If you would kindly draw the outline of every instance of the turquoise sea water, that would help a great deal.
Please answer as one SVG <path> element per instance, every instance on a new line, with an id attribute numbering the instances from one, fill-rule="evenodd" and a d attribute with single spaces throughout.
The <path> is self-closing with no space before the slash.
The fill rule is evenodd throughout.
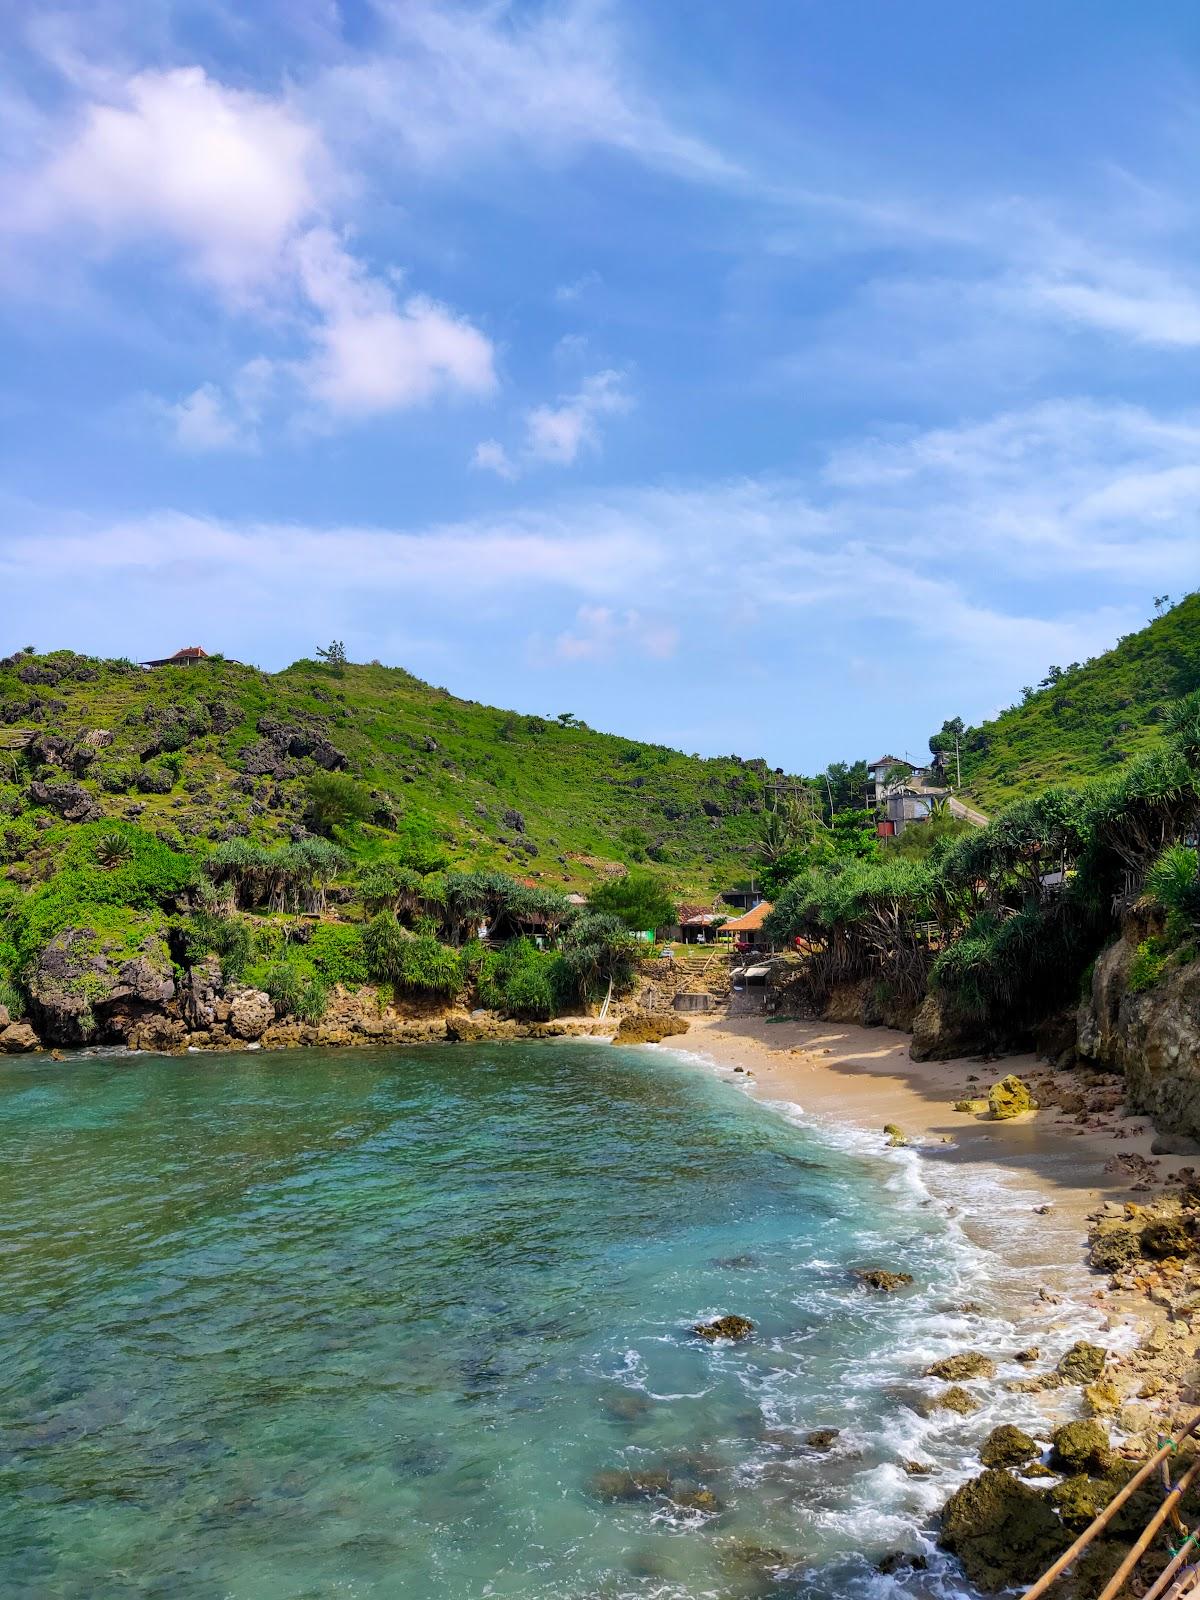
<path id="1" fill-rule="evenodd" d="M 472 1600 L 486 1596 L 555 1600 L 965 1593 L 949 1562 L 897 1579 L 873 1571 L 888 1550 L 927 1550 L 916 1530 L 968 1463 L 980 1420 L 919 1416 L 920 1367 L 937 1354 L 1003 1336 L 963 1299 L 984 1268 L 903 1160 L 837 1147 L 678 1054 L 568 1042 L 401 1050 L 0 1063 L 0 1593 L 12 1600 L 334 1600 Z M 707 1345 L 689 1332 L 695 1321 L 728 1310 L 751 1316 L 758 1330 L 750 1343 Z M 914 1273 L 912 1294 L 882 1297 L 859 1288 L 849 1269 L 880 1264 Z M 635 1502 L 604 1499 L 601 1473 L 650 1472 L 670 1488 Z M 937 1478 L 907 1478 L 898 1463 L 915 1455 L 937 1466 Z M 844 1430 L 827 1454 L 802 1442 L 822 1426 Z"/>

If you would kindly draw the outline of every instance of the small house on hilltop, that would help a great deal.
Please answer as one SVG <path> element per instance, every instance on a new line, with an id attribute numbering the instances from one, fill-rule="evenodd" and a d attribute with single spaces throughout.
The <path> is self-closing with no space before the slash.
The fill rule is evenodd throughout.
<path id="1" fill-rule="evenodd" d="M 170 666 L 190 666 L 213 658 L 202 647 L 194 646 L 181 648 L 170 657 L 143 661 L 141 665 L 146 669 Z M 222 658 L 228 661 L 232 658 Z"/>

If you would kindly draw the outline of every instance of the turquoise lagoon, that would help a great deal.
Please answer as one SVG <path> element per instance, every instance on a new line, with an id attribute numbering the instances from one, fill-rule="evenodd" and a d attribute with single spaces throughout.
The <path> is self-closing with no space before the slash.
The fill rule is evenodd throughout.
<path id="1" fill-rule="evenodd" d="M 961 1579 L 920 1530 L 971 1461 L 991 1415 L 924 1417 L 922 1368 L 942 1353 L 1020 1340 L 1004 1264 L 967 1238 L 913 1156 L 807 1127 L 685 1053 L 566 1041 L 377 1051 L 7 1061 L 0 1065 L 0 1589 L 7 1600 L 571 1600 L 964 1595 Z M 749 1315 L 758 1331 L 747 1344 L 705 1344 L 691 1325 L 726 1310 Z M 851 1269 L 875 1264 L 913 1273 L 914 1289 L 892 1297 L 863 1290 Z M 926 1556 L 928 1569 L 884 1578 L 875 1563 L 897 1548 Z M 670 1489 L 634 1501 L 604 1498 L 625 1472 Z M 842 1430 L 831 1451 L 804 1443 L 812 1430 Z M 901 1463 L 916 1457 L 936 1473 L 910 1478 Z"/>

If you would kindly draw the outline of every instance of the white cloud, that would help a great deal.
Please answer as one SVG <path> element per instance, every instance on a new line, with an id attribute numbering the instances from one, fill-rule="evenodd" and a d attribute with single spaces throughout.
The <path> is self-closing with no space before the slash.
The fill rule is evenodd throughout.
<path id="1" fill-rule="evenodd" d="M 390 287 L 369 276 L 328 229 L 312 229 L 297 244 L 298 273 L 306 296 L 322 317 L 312 332 L 316 351 L 299 369 L 309 394 L 336 414 L 360 416 L 423 402 L 443 390 L 483 396 L 496 386 L 492 344 L 477 328 L 442 305 L 424 296 L 410 296 L 398 306 Z"/>
<path id="2" fill-rule="evenodd" d="M 287 251 L 304 219 L 312 214 L 330 181 L 329 164 L 319 132 L 281 102 L 215 82 L 199 66 L 137 73 L 118 86 L 110 100 L 83 105 L 72 131 L 46 165 L 11 184 L 8 225 L 20 231 L 83 233 L 103 248 L 116 249 L 140 237 L 164 238 L 182 248 L 187 269 L 229 295 L 243 296 L 288 273 Z"/>
<path id="3" fill-rule="evenodd" d="M 573 465 L 584 445 L 596 449 L 599 443 L 598 421 L 601 417 L 628 411 L 632 403 L 622 386 L 624 374 L 606 369 L 587 378 L 575 394 L 558 398 L 557 404 L 534 407 L 526 415 L 526 454 L 533 460 L 561 465 Z"/>
<path id="4" fill-rule="evenodd" d="M 175 443 L 183 450 L 190 453 L 203 453 L 253 448 L 255 441 L 252 433 L 247 433 L 240 420 L 232 414 L 225 396 L 214 384 L 204 384 L 176 403 L 165 405 L 161 408 Z"/>
<path id="5" fill-rule="evenodd" d="M 78 237 L 102 251 L 133 250 L 152 240 L 176 247 L 185 271 L 237 307 L 310 342 L 310 354 L 274 368 L 291 374 L 326 417 L 349 420 L 421 404 L 440 394 L 485 395 L 496 386 L 492 342 L 468 320 L 425 294 L 402 299 L 352 255 L 326 220 L 342 186 L 318 131 L 285 102 L 223 86 L 194 66 L 165 72 L 139 72 L 81 110 L 77 125 L 46 164 L 10 183 L 9 208 L 17 229 L 30 236 Z M 239 440 L 234 405 L 208 380 L 175 407 L 177 438 L 188 448 L 228 448 Z"/>
<path id="6" fill-rule="evenodd" d="M 517 470 L 508 455 L 503 445 L 494 439 L 488 439 L 478 443 L 473 454 L 471 464 L 474 469 L 492 471 L 505 480 L 512 481 L 517 477 Z"/>
<path id="7" fill-rule="evenodd" d="M 1095 271 L 1090 279 L 1080 276 L 1065 278 L 1032 277 L 1026 287 L 1032 302 L 1072 322 L 1129 338 L 1135 342 L 1169 348 L 1189 348 L 1200 345 L 1200 288 L 1173 280 L 1166 272 L 1123 264 L 1110 267 L 1108 275 Z"/>

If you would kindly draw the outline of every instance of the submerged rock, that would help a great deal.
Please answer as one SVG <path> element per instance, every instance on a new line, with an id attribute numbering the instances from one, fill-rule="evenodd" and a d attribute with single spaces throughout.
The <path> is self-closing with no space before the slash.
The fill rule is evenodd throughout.
<path id="1" fill-rule="evenodd" d="M 670 1474 L 662 1470 L 631 1471 L 624 1469 L 606 1469 L 596 1473 L 590 1481 L 589 1491 L 594 1498 L 606 1503 L 627 1503 L 667 1496 L 671 1488 Z"/>
<path id="2" fill-rule="evenodd" d="M 1068 1381 L 1083 1384 L 1094 1382 L 1102 1373 L 1107 1355 L 1105 1349 L 1080 1339 L 1060 1359 L 1057 1365 L 1057 1373 Z"/>
<path id="3" fill-rule="evenodd" d="M 928 1566 L 927 1557 L 922 1554 L 903 1551 L 893 1551 L 883 1557 L 876 1565 L 876 1571 L 883 1575 L 889 1576 L 902 1571 L 910 1570 L 925 1571 Z"/>
<path id="4" fill-rule="evenodd" d="M 971 1414 L 980 1408 L 982 1403 L 959 1385 L 952 1385 L 933 1398 L 928 1404 L 928 1410 L 950 1410 L 963 1415 Z"/>
<path id="5" fill-rule="evenodd" d="M 1020 1466 L 1039 1454 L 1038 1443 L 1020 1428 L 1011 1424 L 1002 1424 L 993 1429 L 978 1452 L 984 1467 L 1009 1467 Z"/>
<path id="6" fill-rule="evenodd" d="M 951 1382 L 975 1378 L 992 1378 L 996 1371 L 995 1362 L 983 1354 L 975 1352 L 965 1352 L 937 1361 L 925 1369 L 925 1375 L 942 1379 Z"/>
<path id="7" fill-rule="evenodd" d="M 1010 1074 L 992 1086 L 988 1096 L 989 1107 L 992 1117 L 998 1120 L 1009 1119 L 1037 1108 L 1037 1103 L 1029 1089 L 1017 1076 Z"/>
<path id="8" fill-rule="evenodd" d="M 935 1469 L 932 1464 L 920 1462 L 915 1460 L 906 1460 L 901 1462 L 902 1469 L 909 1477 L 921 1477 L 933 1475 Z"/>
<path id="9" fill-rule="evenodd" d="M 942 1548 L 957 1556 L 971 1582 L 988 1591 L 1029 1583 L 1056 1558 L 1068 1541 L 1061 1524 L 1042 1493 L 1022 1483 L 1009 1472 L 994 1467 L 966 1483 L 951 1497 L 943 1511 L 939 1540 Z"/>
<path id="10" fill-rule="evenodd" d="M 885 1292 L 893 1292 L 914 1282 L 912 1275 L 904 1272 L 894 1272 L 881 1268 L 855 1269 L 855 1276 L 868 1287 Z"/>
<path id="11" fill-rule="evenodd" d="M 816 1450 L 829 1450 L 840 1436 L 841 1430 L 836 1428 L 824 1428 L 813 1431 L 806 1436 L 805 1443 Z"/>
<path id="12" fill-rule="evenodd" d="M 754 1330 L 754 1325 L 748 1318 L 735 1314 L 726 1314 L 710 1322 L 693 1325 L 692 1332 L 705 1339 L 710 1340 L 724 1339 L 737 1340 L 747 1339 Z"/>

